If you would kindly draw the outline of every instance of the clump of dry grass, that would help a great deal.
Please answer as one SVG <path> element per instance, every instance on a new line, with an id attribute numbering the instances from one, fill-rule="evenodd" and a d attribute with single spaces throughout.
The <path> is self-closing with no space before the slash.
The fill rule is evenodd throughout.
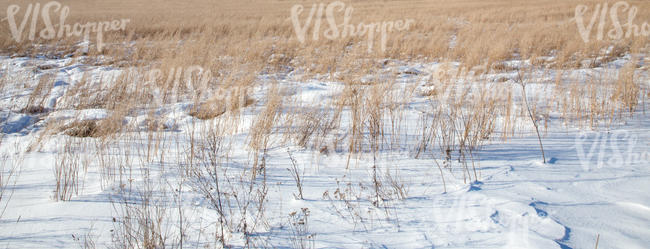
<path id="1" fill-rule="evenodd" d="M 93 120 L 87 120 L 83 121 L 79 121 L 68 125 L 64 128 L 64 133 L 69 136 L 78 137 L 98 137 L 100 133 L 97 125 L 97 121 Z"/>
<path id="2" fill-rule="evenodd" d="M 110 118 L 99 120 L 92 120 L 74 121 L 69 124 L 63 126 L 59 129 L 66 135 L 73 137 L 86 137 L 101 138 L 114 135 L 118 133 L 122 128 L 122 123 L 121 119 L 117 120 Z"/>
<path id="3" fill-rule="evenodd" d="M 277 84 L 273 84 L 269 89 L 266 96 L 266 103 L 264 109 L 257 116 L 250 129 L 249 142 L 249 146 L 252 150 L 253 156 L 253 163 L 252 176 L 255 177 L 259 169 L 265 169 L 265 159 L 270 140 L 271 132 L 278 118 L 282 105 L 282 101 Z M 261 163 L 260 162 L 260 155 L 262 156 Z"/>
<path id="4" fill-rule="evenodd" d="M 303 192 L 304 169 L 300 170 L 298 168 L 297 163 L 290 150 L 287 150 L 287 152 L 291 161 L 292 168 L 287 168 L 287 169 L 291 175 L 294 180 L 295 181 L 298 192 L 298 194 L 293 194 L 295 199 L 299 200 L 303 200 L 304 199 Z"/>
<path id="5" fill-rule="evenodd" d="M 618 109 L 619 117 L 621 117 L 623 113 L 633 114 L 638 104 L 641 91 L 641 87 L 637 77 L 635 74 L 638 61 L 634 59 L 624 65 L 619 72 L 618 78 L 615 83 L 613 93 L 611 96 L 611 100 L 615 103 L 616 109 Z M 612 112 L 615 112 L 614 107 Z"/>
<path id="6" fill-rule="evenodd" d="M 242 108 L 244 108 L 252 105 L 255 103 L 254 99 L 249 97 L 243 94 L 237 101 L 230 101 L 215 97 L 201 104 L 197 107 L 193 108 L 193 110 L 189 112 L 189 115 L 195 117 L 199 119 L 205 120 L 212 119 L 221 115 L 229 111 L 235 112 Z"/>
<path id="7" fill-rule="evenodd" d="M 233 144 L 232 134 L 236 131 L 229 127 L 231 119 L 235 119 L 234 115 L 224 115 L 192 127 L 191 131 L 187 134 L 190 141 L 187 149 L 188 153 L 184 159 L 183 163 L 188 170 L 188 174 L 191 178 L 189 182 L 195 191 L 205 198 L 209 207 L 215 211 L 218 218 L 209 226 L 214 228 L 214 243 L 224 247 L 230 247 L 234 236 L 239 233 L 245 241 L 246 246 L 257 247 L 259 243 L 264 243 L 259 235 L 255 235 L 261 226 L 267 226 L 266 207 L 268 188 L 266 178 L 266 170 L 265 166 L 266 156 L 265 140 L 268 141 L 267 134 L 262 133 L 258 135 L 261 140 L 260 163 L 250 163 L 251 167 L 239 171 L 228 166 L 234 161 L 230 156 Z M 272 102 L 267 104 L 266 116 L 259 116 L 256 122 L 265 122 L 265 117 L 274 116 L 273 100 L 268 100 Z"/>
<path id="8" fill-rule="evenodd" d="M 27 104 L 21 111 L 22 113 L 35 114 L 42 113 L 46 111 L 44 107 L 46 98 L 50 93 L 54 85 L 55 77 L 51 74 L 46 74 L 40 78 L 38 84 L 34 88 L 29 97 Z"/>
<path id="9" fill-rule="evenodd" d="M 192 111 L 190 111 L 189 115 L 195 117 L 199 119 L 205 120 L 212 119 L 221 115 L 225 113 L 226 112 L 225 107 L 221 106 L 215 106 L 208 104 L 203 104 L 199 106 L 199 107 Z"/>
<path id="10" fill-rule="evenodd" d="M 87 232 L 81 235 L 77 234 L 78 235 L 72 234 L 72 239 L 77 243 L 80 248 L 87 249 L 93 249 L 97 248 L 96 240 L 97 236 L 97 235 L 92 233 L 94 229 L 92 223 L 91 225 Z"/>
<path id="11" fill-rule="evenodd" d="M 625 115 L 633 115 L 642 97 L 643 91 L 642 83 L 636 74 L 636 70 L 637 60 L 632 60 L 619 70 L 614 70 L 610 69 L 603 71 L 595 71 L 594 73 L 578 78 L 565 76 L 561 73 L 557 74 L 553 90 L 553 104 L 559 111 L 562 117 L 567 125 L 571 124 L 580 127 L 588 127 L 592 129 L 597 129 L 603 124 L 609 127 L 617 120 L 622 120 Z"/>
<path id="12" fill-rule="evenodd" d="M 56 182 L 54 193 L 54 200 L 69 201 L 73 195 L 78 195 L 81 184 L 80 180 L 80 170 L 82 166 L 80 161 L 80 157 L 76 147 L 75 149 L 72 139 L 67 139 L 61 151 L 57 156 L 54 167 L 54 174 Z"/>
<path id="13" fill-rule="evenodd" d="M 13 154 L 2 151 L 0 154 L 0 219 L 1 219 L 13 195 L 15 185 L 17 182 L 22 164 L 22 157 L 17 151 Z M 4 144 L 3 143 L 4 135 L 0 135 L 0 145 Z"/>
<path id="14" fill-rule="evenodd" d="M 135 190 L 134 193 L 124 191 L 119 200 L 113 200 L 113 205 L 118 216 L 113 219 L 115 229 L 112 230 L 113 244 L 114 248 L 164 248 L 172 245 L 177 246 L 179 242 L 179 238 L 171 234 L 170 229 L 170 210 L 165 198 L 167 193 L 164 187 L 154 187 L 151 179 L 145 178 L 145 182 L 141 189 Z"/>
<path id="15" fill-rule="evenodd" d="M 302 249 L 315 248 L 314 240 L 316 235 L 309 232 L 309 218 L 310 212 L 308 208 L 301 208 L 300 211 L 294 211 L 289 214 L 289 223 L 292 234 L 291 240 L 293 248 L 298 248 Z"/>

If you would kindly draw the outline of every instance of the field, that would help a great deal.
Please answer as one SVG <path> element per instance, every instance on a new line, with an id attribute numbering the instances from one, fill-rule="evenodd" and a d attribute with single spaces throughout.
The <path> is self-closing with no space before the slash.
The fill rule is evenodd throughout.
<path id="1" fill-rule="evenodd" d="M 650 120 L 647 113 L 650 84 L 650 1 L 474 0 L 371 0 L 324 2 L 288 0 L 187 0 L 128 0 L 10 1 L 0 3 L 0 169 L 0 247 L 15 248 L 360 248 L 646 248 L 650 241 L 650 143 Z"/>

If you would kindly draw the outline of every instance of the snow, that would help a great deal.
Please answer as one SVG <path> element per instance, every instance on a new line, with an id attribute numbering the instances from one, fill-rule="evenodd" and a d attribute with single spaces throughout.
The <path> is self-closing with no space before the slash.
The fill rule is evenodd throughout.
<path id="1" fill-rule="evenodd" d="M 308 219 L 308 231 L 316 248 L 592 248 L 599 234 L 599 248 L 646 248 L 650 243 L 650 145 L 650 120 L 645 112 L 645 101 L 633 117 L 608 129 L 596 130 L 579 130 L 558 123 L 549 127 L 543 139 L 548 163 L 540 161 L 539 144 L 530 124 L 525 119 L 516 124 L 522 135 L 503 141 L 497 139 L 486 144 L 477 153 L 478 182 L 467 182 L 459 165 L 441 171 L 446 181 L 444 187 L 434 158 L 428 154 L 415 159 L 413 153 L 424 96 L 414 96 L 404 115 L 403 140 L 410 140 L 395 150 L 381 150 L 377 164 L 380 169 L 391 172 L 397 184 L 403 183 L 408 194 L 404 197 L 372 203 L 372 174 L 373 158 L 368 153 L 349 156 L 339 148 L 325 154 L 312 149 L 286 145 L 277 138 L 272 140 L 265 161 L 268 185 L 266 223 L 255 228 L 255 237 L 270 247 L 294 247 L 291 217 Z M 179 161 L 188 154 L 190 130 L 210 127 L 213 123 L 189 116 L 190 103 L 186 102 L 157 107 L 156 112 L 168 129 L 161 133 L 158 146 L 166 152 L 165 159 L 150 158 L 146 132 L 122 136 L 111 143 L 95 138 L 71 138 L 60 132 L 42 139 L 45 124 L 52 120 L 64 121 L 99 120 L 110 117 L 110 111 L 103 109 L 63 109 L 58 107 L 67 91 L 82 79 L 84 71 L 96 79 L 119 73 L 119 69 L 89 66 L 70 59 L 20 58 L 0 57 L 2 75 L 13 80 L 0 93 L 0 122 L 3 135 L 0 151 L 12 157 L 4 165 L 15 163 L 21 165 L 12 197 L 1 219 L 0 246 L 13 248 L 78 247 L 78 238 L 90 233 L 99 247 L 110 246 L 119 234 L 119 220 L 124 211 L 122 203 L 140 203 L 139 188 L 154 180 L 153 205 L 167 205 L 166 214 L 170 221 L 162 230 L 172 238 L 178 232 L 177 209 L 180 202 L 188 227 L 184 240 L 192 247 L 214 244 L 215 226 L 220 217 L 206 198 L 194 190 L 192 183 L 181 184 Z M 309 107 L 321 107 L 339 95 L 345 84 L 336 81 L 308 80 L 291 74 L 279 82 L 285 87 L 281 95 L 294 97 L 298 109 L 310 111 Z M 69 155 L 85 165 L 79 191 L 70 201 L 56 201 L 54 167 L 65 153 L 60 153 L 70 140 L 86 147 Z M 249 167 L 251 152 L 247 149 L 248 129 L 254 122 L 258 109 L 246 109 L 239 121 L 239 131 L 227 140 L 232 146 L 224 175 L 234 178 Z M 426 77 L 436 77 L 443 68 L 459 68 L 459 63 L 437 63 L 410 65 L 400 63 L 382 73 L 396 72 L 402 88 L 416 83 L 419 92 L 426 92 Z M 20 113 L 39 77 L 47 73 L 55 74 L 56 82 L 46 101 L 47 112 L 40 114 Z M 131 165 L 121 165 L 128 174 L 113 182 L 106 182 L 97 157 L 120 164 L 127 156 Z M 288 171 L 292 164 L 289 153 L 294 158 L 302 175 L 304 200 L 296 200 L 297 186 Z M 483 76 L 490 84 L 512 84 L 517 75 L 507 71 Z M 553 92 L 541 79 L 527 86 L 527 93 L 541 99 Z M 145 111 L 126 116 L 124 124 L 144 127 L 148 124 Z M 246 242 L 241 231 L 228 231 L 228 244 L 242 248 Z M 602 69 L 577 69 L 566 74 L 579 75 L 606 72 Z M 261 85 L 255 97 L 261 107 L 267 86 Z M 510 61 L 507 66 L 518 67 L 528 62 Z M 624 65 L 624 57 L 613 64 Z M 245 219 L 256 219 L 250 212 Z M 34 69 L 47 64 L 46 70 Z M 350 121 L 344 118 L 343 127 Z M 99 151 L 104 144 L 108 149 Z M 173 198 L 180 193 L 180 200 Z"/>

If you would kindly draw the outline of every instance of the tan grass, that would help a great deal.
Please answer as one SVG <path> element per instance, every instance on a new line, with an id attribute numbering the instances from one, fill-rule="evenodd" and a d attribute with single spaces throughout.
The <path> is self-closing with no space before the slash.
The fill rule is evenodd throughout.
<path id="1" fill-rule="evenodd" d="M 236 65 L 265 65 L 274 71 L 287 67 L 304 67 L 313 72 L 325 72 L 348 65 L 358 59 L 369 58 L 377 59 L 390 58 L 409 60 L 442 58 L 462 61 L 469 65 L 498 62 L 518 55 L 523 58 L 555 54 L 559 55 L 557 65 L 571 66 L 584 57 L 591 57 L 613 43 L 617 44 L 619 54 L 634 49 L 646 49 L 648 38 L 643 36 L 626 38 L 620 41 L 591 41 L 585 44 L 580 37 L 575 21 L 571 21 L 577 4 L 585 4 L 592 10 L 596 4 L 609 1 L 587 0 L 566 1 L 554 0 L 502 0 L 486 2 L 477 0 L 449 1 L 438 0 L 430 1 L 409 0 L 403 1 L 346 1 L 347 6 L 354 7 L 352 23 L 412 19 L 416 21 L 408 31 L 391 33 L 388 38 L 386 51 L 375 50 L 367 52 L 366 37 L 350 37 L 333 40 L 321 39 L 315 40 L 309 39 L 303 44 L 298 42 L 290 20 L 290 9 L 295 4 L 302 4 L 309 10 L 313 1 L 225 1 L 192 0 L 180 2 L 156 0 L 136 1 L 117 0 L 99 1 L 65 1 L 71 10 L 67 23 L 110 20 L 126 18 L 130 19 L 125 31 L 106 33 L 104 39 L 108 47 L 100 53 L 91 51 L 90 55 L 107 55 L 116 60 L 127 60 L 131 65 L 154 61 L 162 61 L 169 65 L 201 65 L 216 72 L 220 69 L 231 68 L 233 64 L 220 62 L 214 58 L 232 57 Z M 12 38 L 7 25 L 1 25 L 0 29 L 3 39 L 0 43 L 0 50 L 6 53 L 31 55 L 41 53 L 63 54 L 79 41 L 71 38 L 16 43 Z M 637 22 L 648 21 L 650 5 L 647 1 L 629 0 L 630 4 L 638 7 Z M 20 3 L 19 19 L 28 3 Z M 11 2 L 2 2 L 0 9 L 6 9 Z M 36 30 L 41 30 L 44 24 L 40 21 Z M 455 39 L 455 46 L 449 47 L 451 39 Z M 124 46 L 128 42 L 135 42 L 135 46 Z M 311 37 L 312 28 L 306 33 Z M 609 21 L 606 31 L 612 27 Z M 45 43 L 49 46 L 34 46 Z"/>

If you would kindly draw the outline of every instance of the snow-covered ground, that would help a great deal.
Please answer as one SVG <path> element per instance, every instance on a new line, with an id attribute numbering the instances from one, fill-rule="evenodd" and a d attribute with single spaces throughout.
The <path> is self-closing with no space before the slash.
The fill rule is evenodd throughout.
<path id="1" fill-rule="evenodd" d="M 256 247 L 376 248 L 594 248 L 598 237 L 598 248 L 647 248 L 650 242 L 650 120 L 647 113 L 646 92 L 640 98 L 637 109 L 633 116 L 597 130 L 564 124 L 555 111 L 542 139 L 547 163 L 542 163 L 538 140 L 527 117 L 515 120 L 517 135 L 506 140 L 491 139 L 475 152 L 466 171 L 454 155 L 450 167 L 438 169 L 443 160 L 435 154 L 414 155 L 420 135 L 422 110 L 428 106 L 422 93 L 429 88 L 423 79 L 434 76 L 445 63 L 410 65 L 397 63 L 386 71 L 397 74 L 398 89 L 415 89 L 404 110 L 400 138 L 395 149 L 382 148 L 374 161 L 372 153 L 348 154 L 344 145 L 331 145 L 327 154 L 315 148 L 299 147 L 283 141 L 282 128 L 274 129 L 263 163 L 264 177 L 259 176 L 252 192 L 245 176 L 251 166 L 250 128 L 263 110 L 269 84 L 260 84 L 254 97 L 258 102 L 243 110 L 239 118 L 224 124 L 214 120 L 199 120 L 189 115 L 189 102 L 158 107 L 155 111 L 167 128 L 153 136 L 142 127 L 111 139 L 70 137 L 59 131 L 46 131 L 47 123 L 56 119 L 66 124 L 74 120 L 101 120 L 111 115 L 110 110 L 89 108 L 80 110 L 60 108 L 63 97 L 87 72 L 96 78 L 118 74 L 122 69 L 84 65 L 72 59 L 18 58 L 0 57 L 0 74 L 5 80 L 0 96 L 0 126 L 3 136 L 0 148 L 5 172 L 16 164 L 19 169 L 6 193 L 13 193 L 0 220 L 0 246 L 13 248 L 78 247 L 90 239 L 99 247 L 111 247 L 124 238 L 125 226 L 132 225 L 138 234 L 164 234 L 168 245 L 178 246 L 181 229 L 185 248 L 218 245 L 220 214 L 202 191 L 195 172 L 187 172 L 188 155 L 193 155 L 192 133 L 215 132 L 210 128 L 225 129 L 237 123 L 239 128 L 232 136 L 220 137 L 227 146 L 227 156 L 216 171 L 232 203 L 224 204 L 230 224 L 253 224 L 254 228 L 234 226 L 223 233 L 228 245 L 242 248 L 247 242 Z M 344 84 L 327 78 L 305 80 L 290 74 L 281 76 L 278 82 L 295 101 L 282 106 L 287 112 L 325 106 L 344 88 Z M 79 164 L 79 188 L 69 201 L 55 201 L 55 169 L 61 161 Z M 43 97 L 44 112 L 22 112 L 41 76 L 47 73 L 55 75 L 54 86 Z M 138 230 L 140 226 L 124 221 L 138 216 L 159 217 L 163 224 L 155 232 Z M 395 198 L 374 202 L 373 165 L 378 166 L 384 194 Z M 542 103 L 545 96 L 552 93 L 552 84 L 530 83 L 527 90 Z M 147 112 L 135 112 L 125 116 L 124 126 L 146 127 Z M 516 72 L 487 74 L 484 79 L 492 79 L 491 85 L 516 80 Z M 298 189 L 290 171 L 295 165 L 303 185 L 303 199 L 297 198 Z M 607 71 L 603 68 L 574 70 L 568 74 L 585 74 Z M 647 88 L 649 77 L 640 69 L 638 77 Z M 612 68 L 620 68 L 627 60 L 623 58 L 610 63 Z M 344 112 L 341 127 L 348 127 L 350 114 Z M 555 72 L 540 72 L 536 77 L 543 78 Z M 261 196 L 264 210 L 255 209 Z M 261 83 L 272 76 L 260 76 Z"/>

